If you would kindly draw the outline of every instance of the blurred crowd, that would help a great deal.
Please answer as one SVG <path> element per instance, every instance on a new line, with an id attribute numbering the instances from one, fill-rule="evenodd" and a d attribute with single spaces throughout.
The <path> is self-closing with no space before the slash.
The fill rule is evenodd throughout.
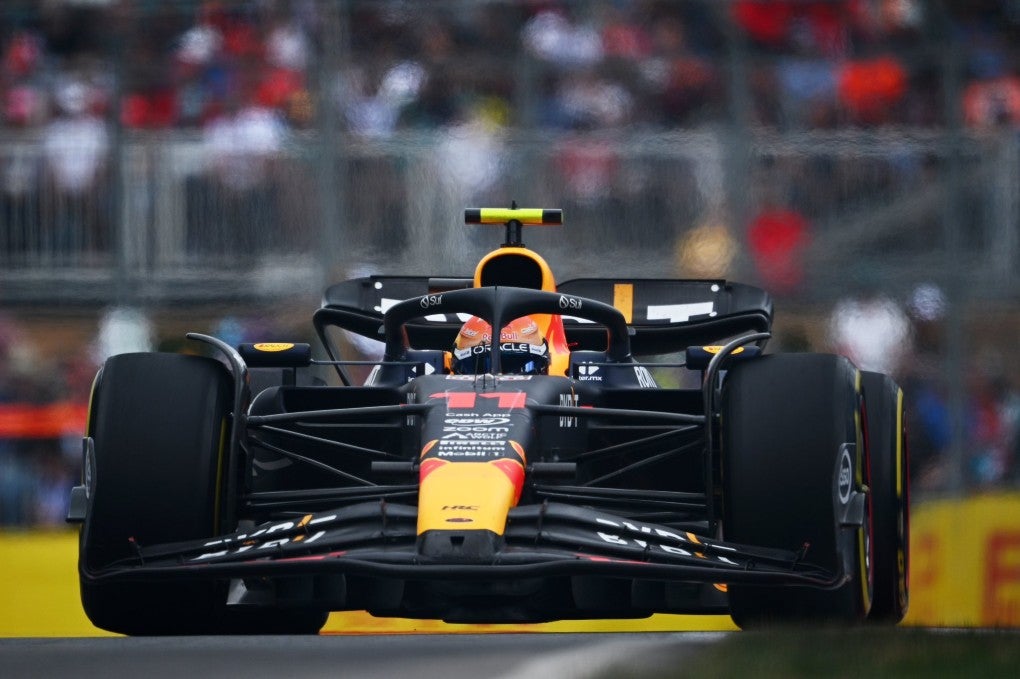
<path id="1" fill-rule="evenodd" d="M 281 126 L 298 130 L 313 124 L 320 104 L 352 133 L 375 138 L 404 129 L 453 125 L 481 111 L 504 125 L 575 130 L 688 127 L 726 119 L 733 74 L 727 72 L 729 50 L 742 50 L 752 102 L 747 111 L 752 123 L 788 129 L 891 125 L 930 126 L 948 122 L 937 65 L 938 31 L 962 41 L 959 63 L 964 116 L 975 127 L 1020 122 L 1020 85 L 1016 55 L 1020 11 L 1011 0 L 924 2 L 920 0 L 733 0 L 729 2 L 646 0 L 524 0 L 517 2 L 446 0 L 423 12 L 410 2 L 284 0 L 144 2 L 57 1 L 0 12 L 0 111 L 3 127 L 40 130 L 59 122 L 117 120 L 127 129 L 205 129 L 218 138 L 228 120 L 256 132 L 254 144 L 272 148 Z M 90 127 L 77 133 L 102 148 L 101 133 Z"/>
<path id="2" fill-rule="evenodd" d="M 80 469 L 83 414 L 94 370 L 94 363 L 85 355 L 73 355 L 50 361 L 42 360 L 23 324 L 15 316 L 0 314 L 0 527 L 26 525 L 60 525 L 66 515 L 67 489 L 75 483 L 76 468 Z"/>
<path id="3" fill-rule="evenodd" d="M 255 236 L 284 217 L 301 222 L 302 186 L 313 180 L 307 168 L 283 161 L 295 144 L 317 135 L 357 142 L 383 142 L 414 131 L 439 135 L 436 156 L 441 191 L 483 197 L 502 195 L 506 186 L 505 133 L 533 131 L 554 136 L 550 178 L 575 214 L 613 209 L 614 195 L 659 207 L 650 220 L 676 211 L 669 197 L 680 178 L 665 179 L 631 164 L 613 134 L 708 129 L 734 124 L 776 132 L 945 128 L 959 118 L 972 130 L 1008 128 L 1020 122 L 1020 77 L 1017 54 L 1020 13 L 1012 0 L 926 2 L 912 0 L 440 0 L 427 11 L 405 0 L 180 0 L 172 2 L 54 0 L 46 3 L 13 3 L 0 9 L 0 132 L 39 142 L 40 156 L 14 144 L 0 158 L 0 246 L 12 253 L 109 253 L 117 178 L 111 160 L 116 142 L 171 132 L 201 141 L 202 163 L 188 171 L 185 214 L 189 251 L 256 254 L 280 245 Z M 798 215 L 809 218 L 880 192 L 899 196 L 926 182 L 931 159 L 892 154 L 887 157 L 786 157 L 764 171 L 790 175 L 796 193 L 761 211 L 761 240 L 786 237 Z M 388 158 L 367 168 L 382 185 L 398 172 Z"/>
<path id="4" fill-rule="evenodd" d="M 910 470 L 914 489 L 919 492 L 983 491 L 1020 485 L 1020 394 L 1007 350 L 976 338 L 959 370 L 965 377 L 956 383 L 953 366 L 947 365 L 945 322 L 948 300 L 936 284 L 920 284 L 903 300 L 872 286 L 861 286 L 839 301 L 831 311 L 822 348 L 850 357 L 861 370 L 882 372 L 893 376 L 903 389 Z"/>
<path id="5" fill-rule="evenodd" d="M 636 182 L 604 136 L 615 132 L 689 130 L 732 123 L 779 131 L 947 127 L 958 120 L 972 130 L 1020 127 L 1020 4 L 1014 0 L 732 0 L 507 0 L 435 2 L 427 12 L 409 0 L 177 0 L 52 1 L 8 3 L 0 7 L 0 133 L 7 139 L 38 144 L 42 161 L 13 142 L 0 163 L 0 252 L 102 250 L 110 244 L 103 213 L 108 209 L 111 151 L 118 137 L 183 133 L 201 141 L 207 169 L 187 184 L 187 215 L 203 211 L 208 222 L 233 224 L 243 235 L 221 243 L 203 221 L 188 225 L 189 247 L 253 251 L 266 244 L 244 235 L 263 231 L 289 193 L 276 161 L 291 139 L 326 130 L 361 142 L 396 140 L 409 131 L 445 134 L 439 153 L 451 181 L 482 196 L 499 178 L 501 133 L 507 130 L 553 132 L 563 141 L 555 155 L 559 192 L 580 209 L 600 196 L 628 192 Z M 997 356 L 981 354 L 967 370 L 972 379 L 957 395 L 939 377 L 940 290 L 919 288 L 910 299 L 891 299 L 867 290 L 837 303 L 823 348 L 850 354 L 865 368 L 892 372 L 908 392 L 913 470 L 918 487 L 939 490 L 953 484 L 946 456 L 957 426 L 967 432 L 966 487 L 986 488 L 1019 482 L 1020 398 Z M 857 159 L 860 171 L 824 172 L 805 158 L 777 159 L 762 166 L 745 243 L 763 285 L 780 295 L 795 292 L 804 280 L 796 255 L 810 242 L 812 222 L 839 200 L 876 192 L 922 190 L 929 175 L 927 159 L 892 157 L 886 166 L 872 158 Z M 60 427 L 46 436 L 0 436 L 0 525 L 58 524 L 79 460 L 81 431 Z M 11 318 L 0 319 L 0 424 L 19 416 L 13 405 L 84 404 L 98 360 L 95 350 L 54 362 L 39 361 Z M 715 224 L 689 229 L 701 246 L 732 259 L 732 236 Z M 707 196 L 720 188 L 703 174 L 690 182 Z M 852 177 L 855 195 L 844 197 L 832 176 Z M 962 423 L 950 421 L 954 398 L 964 404 Z M 769 175 L 789 177 L 784 186 L 770 186 Z"/>

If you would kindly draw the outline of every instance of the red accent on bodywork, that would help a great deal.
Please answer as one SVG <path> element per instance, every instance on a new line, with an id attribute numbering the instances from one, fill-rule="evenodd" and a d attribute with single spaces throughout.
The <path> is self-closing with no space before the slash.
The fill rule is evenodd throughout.
<path id="1" fill-rule="evenodd" d="M 448 463 L 448 461 L 440 459 L 434 458 L 432 459 L 425 460 L 420 464 L 419 471 L 419 483 L 420 485 L 431 472 Z"/>
<path id="2" fill-rule="evenodd" d="M 559 354 L 564 354 L 569 352 L 569 348 L 567 343 L 565 330 L 561 316 L 557 315 L 552 315 L 550 320 L 546 334 L 546 339 L 552 352 Z"/>
<path id="3" fill-rule="evenodd" d="M 500 469 L 509 479 L 514 489 L 513 505 L 516 505 L 519 500 L 522 491 L 525 474 L 524 466 L 518 461 L 507 459 L 503 459 L 490 462 Z"/>

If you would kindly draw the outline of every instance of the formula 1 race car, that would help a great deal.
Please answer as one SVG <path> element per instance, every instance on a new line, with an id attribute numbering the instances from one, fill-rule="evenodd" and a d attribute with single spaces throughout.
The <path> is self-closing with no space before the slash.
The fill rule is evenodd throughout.
<path id="1" fill-rule="evenodd" d="M 504 225 L 507 241 L 480 260 L 472 277 L 371 276 L 328 287 L 312 322 L 322 346 L 282 342 L 231 346 L 209 335 L 188 334 L 210 356 L 142 353 L 111 356 L 95 378 L 83 451 L 83 483 L 72 491 L 69 520 L 81 522 L 79 570 L 83 609 L 97 627 L 126 634 L 315 633 L 331 611 L 364 610 L 374 615 L 478 623 L 518 623 L 570 619 L 640 618 L 656 613 L 730 614 L 741 628 L 794 622 L 898 623 L 907 611 L 908 479 L 902 391 L 888 375 L 861 371 L 838 355 L 765 353 L 774 311 L 769 295 L 759 288 L 721 280 L 579 279 L 557 284 L 546 261 L 521 243 L 522 226 L 562 223 L 560 210 L 467 209 L 467 223 Z M 383 358 L 351 360 L 349 336 L 379 341 Z"/>

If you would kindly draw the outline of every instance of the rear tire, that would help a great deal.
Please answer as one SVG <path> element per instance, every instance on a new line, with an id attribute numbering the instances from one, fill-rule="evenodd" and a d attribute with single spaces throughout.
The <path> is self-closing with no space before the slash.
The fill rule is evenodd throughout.
<path id="1" fill-rule="evenodd" d="M 732 618 L 742 628 L 813 621 L 847 624 L 863 621 L 871 605 L 872 577 L 870 562 L 870 508 L 865 493 L 863 526 L 843 526 L 842 520 L 855 495 L 864 493 L 869 477 L 863 442 L 857 369 L 844 357 L 821 354 L 779 354 L 732 366 L 722 390 L 721 431 L 723 494 L 723 528 L 726 540 L 747 544 L 794 550 L 809 546 L 804 559 L 833 573 L 844 572 L 849 579 L 836 589 L 732 584 L 727 588 Z"/>
<path id="2" fill-rule="evenodd" d="M 871 486 L 874 515 L 873 536 L 875 571 L 874 597 L 868 620 L 878 624 L 897 624 L 905 617 L 909 602 L 909 476 L 907 444 L 904 425 L 903 392 L 891 377 L 880 373 L 864 372 L 862 376 L 872 480 Z"/>
<path id="3" fill-rule="evenodd" d="M 139 635 L 275 632 L 317 632 L 328 614 L 321 611 L 253 611 L 247 614 L 226 609 L 226 581 L 103 581 L 87 575 L 133 555 L 134 545 L 148 545 L 205 538 L 219 534 L 220 484 L 224 472 L 233 387 L 229 375 L 221 364 L 209 358 L 161 353 L 140 353 L 116 355 L 107 360 L 94 386 L 88 435 L 94 440 L 88 510 L 80 538 L 79 564 L 81 599 L 86 614 L 97 627 L 122 634 Z"/>

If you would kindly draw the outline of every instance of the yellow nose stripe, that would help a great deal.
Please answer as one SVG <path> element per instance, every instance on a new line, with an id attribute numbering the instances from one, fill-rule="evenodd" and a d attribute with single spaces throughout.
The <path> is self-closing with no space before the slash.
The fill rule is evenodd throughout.
<path id="1" fill-rule="evenodd" d="M 417 530 L 419 535 L 428 530 L 473 529 L 488 530 L 501 536 L 505 530 L 507 515 L 515 500 L 516 490 L 508 475 L 496 465 L 488 462 L 447 462 L 432 469 L 421 481 Z"/>

